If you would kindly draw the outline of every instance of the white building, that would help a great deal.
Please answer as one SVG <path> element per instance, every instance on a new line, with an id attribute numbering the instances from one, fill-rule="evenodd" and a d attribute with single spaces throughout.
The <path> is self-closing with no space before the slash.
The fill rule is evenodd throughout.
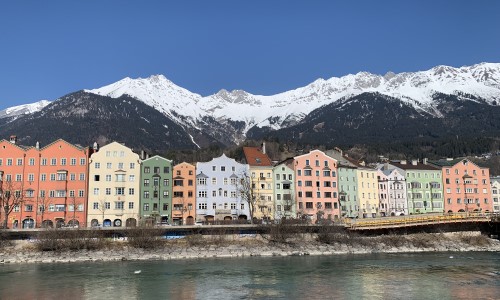
<path id="1" fill-rule="evenodd" d="M 241 178 L 249 178 L 249 166 L 246 164 L 241 164 L 223 154 L 223 155 L 208 162 L 198 162 L 196 166 L 196 212 L 198 221 L 228 220 L 243 219 L 250 219 L 249 208 L 249 203 L 241 198 Z"/>

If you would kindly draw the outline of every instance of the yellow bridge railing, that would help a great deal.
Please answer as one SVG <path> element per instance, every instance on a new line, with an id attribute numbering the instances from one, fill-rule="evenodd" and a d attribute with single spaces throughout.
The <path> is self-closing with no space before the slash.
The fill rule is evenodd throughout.
<path id="1" fill-rule="evenodd" d="M 492 216 L 487 214 L 475 213 L 453 213 L 455 214 L 434 215 L 416 215 L 393 217 L 384 217 L 369 219 L 345 219 L 343 224 L 352 229 L 357 229 L 384 228 L 408 226 L 423 224 L 444 223 L 469 222 L 480 221 L 487 221 L 491 220 Z"/>

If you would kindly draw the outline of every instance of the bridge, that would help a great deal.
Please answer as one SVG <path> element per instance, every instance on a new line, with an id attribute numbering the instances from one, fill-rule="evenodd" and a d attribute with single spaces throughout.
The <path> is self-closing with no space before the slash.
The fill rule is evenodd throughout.
<path id="1" fill-rule="evenodd" d="M 428 214 L 404 216 L 375 218 L 369 219 L 355 219 L 346 221 L 345 225 L 348 230 L 368 234 L 379 234 L 391 232 L 415 232 L 424 231 L 428 232 L 449 231 L 453 229 L 462 230 L 478 230 L 498 235 L 498 230 L 500 218 L 499 214 L 487 214 L 473 212 L 475 213 L 434 214 Z"/>

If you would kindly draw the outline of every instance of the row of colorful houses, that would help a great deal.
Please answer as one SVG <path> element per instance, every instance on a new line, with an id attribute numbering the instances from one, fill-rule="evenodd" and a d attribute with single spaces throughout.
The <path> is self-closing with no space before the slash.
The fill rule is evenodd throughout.
<path id="1" fill-rule="evenodd" d="M 96 226 L 131 227 L 140 225 L 171 224 L 193 224 L 198 221 L 205 222 L 256 219 L 270 221 L 285 218 L 302 218 L 313 222 L 323 219 L 334 221 L 343 218 L 367 218 L 427 213 L 500 212 L 498 199 L 500 178 L 490 178 L 488 169 L 479 166 L 466 158 L 434 161 L 390 161 L 369 167 L 344 155 L 340 149 L 325 151 L 316 150 L 279 162 L 272 162 L 266 153 L 265 147 L 243 147 L 244 159 L 240 162 L 223 155 L 206 162 L 172 164 L 171 160 L 158 156 L 149 157 L 145 152 L 136 153 L 121 143 L 113 142 L 103 146 L 84 147 L 72 144 L 60 139 L 43 147 L 18 145 L 16 136 L 0 141 L 0 197 L 2 208 L 0 218 L 10 228 L 18 228 L 75 226 L 84 227 Z"/>

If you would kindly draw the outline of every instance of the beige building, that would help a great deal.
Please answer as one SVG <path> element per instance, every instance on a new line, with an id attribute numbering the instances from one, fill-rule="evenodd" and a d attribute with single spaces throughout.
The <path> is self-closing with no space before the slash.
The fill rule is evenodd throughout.
<path id="1" fill-rule="evenodd" d="M 105 227 L 131 227 L 136 226 L 139 222 L 139 213 L 140 205 L 139 201 L 140 167 L 141 162 L 138 154 L 133 153 L 131 149 L 120 143 L 116 142 L 112 142 L 91 155 L 89 165 L 89 186 L 88 207 L 87 224 L 94 226 L 101 224 Z"/>

